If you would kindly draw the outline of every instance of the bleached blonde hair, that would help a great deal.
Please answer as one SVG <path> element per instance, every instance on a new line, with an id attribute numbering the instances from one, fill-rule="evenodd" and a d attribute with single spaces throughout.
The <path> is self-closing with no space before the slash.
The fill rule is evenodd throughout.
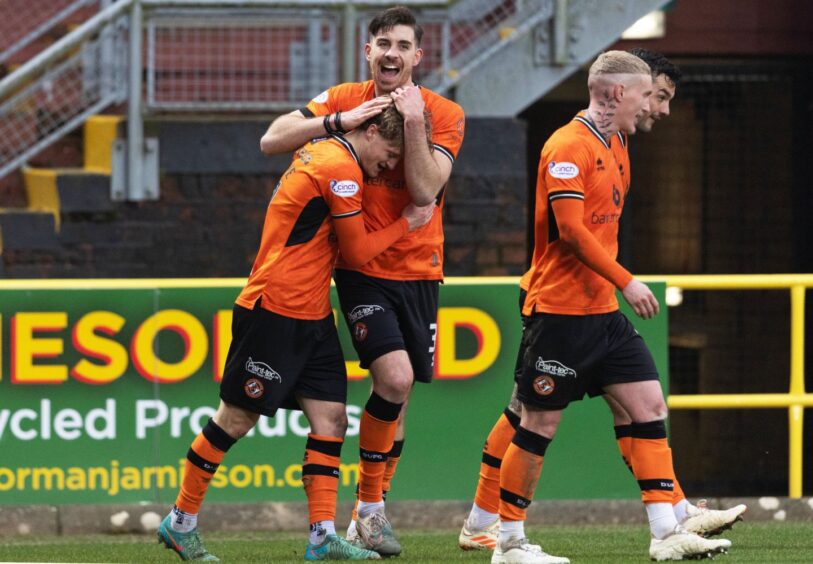
<path id="1" fill-rule="evenodd" d="M 589 74 L 591 77 L 600 75 L 623 74 L 640 74 L 651 75 L 651 70 L 648 64 L 638 57 L 625 51 L 614 50 L 602 53 L 594 62 L 589 69 Z"/>

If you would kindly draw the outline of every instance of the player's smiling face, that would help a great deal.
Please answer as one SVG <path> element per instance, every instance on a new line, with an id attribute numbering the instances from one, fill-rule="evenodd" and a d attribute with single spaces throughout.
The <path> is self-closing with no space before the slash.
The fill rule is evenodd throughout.
<path id="1" fill-rule="evenodd" d="M 381 31 L 365 45 L 365 53 L 370 66 L 371 75 L 375 83 L 377 95 L 387 94 L 399 87 L 411 84 L 413 67 L 419 64 L 422 56 L 422 51 L 417 45 L 413 28 L 405 25 L 397 25 L 388 30 Z"/>
<path id="2" fill-rule="evenodd" d="M 653 83 L 653 92 L 649 100 L 650 107 L 649 112 L 644 113 L 637 123 L 637 127 L 640 131 L 647 132 L 651 131 L 654 125 L 655 121 L 659 120 L 670 115 L 670 101 L 674 98 L 676 90 L 676 86 L 664 73 L 657 76 Z"/>

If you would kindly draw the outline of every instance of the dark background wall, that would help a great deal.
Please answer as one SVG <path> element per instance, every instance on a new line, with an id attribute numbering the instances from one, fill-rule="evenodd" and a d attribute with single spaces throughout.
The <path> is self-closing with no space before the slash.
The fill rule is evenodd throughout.
<path id="1" fill-rule="evenodd" d="M 269 124 L 270 118 L 247 120 L 161 120 L 147 124 L 147 135 L 156 136 L 160 142 L 161 196 L 159 201 L 138 203 L 112 203 L 102 190 L 96 211 L 63 212 L 61 230 L 47 238 L 36 234 L 52 227 L 29 223 L 30 237 L 16 237 L 37 243 L 18 247 L 7 243 L 2 254 L 4 276 L 11 278 L 72 277 L 247 277 L 257 249 L 266 208 L 274 186 L 290 163 L 290 156 L 265 157 L 259 150 L 259 140 Z M 469 119 L 466 140 L 448 187 L 444 212 L 446 228 L 446 275 L 519 275 L 524 271 L 526 255 L 527 184 L 525 124 L 515 120 Z"/>

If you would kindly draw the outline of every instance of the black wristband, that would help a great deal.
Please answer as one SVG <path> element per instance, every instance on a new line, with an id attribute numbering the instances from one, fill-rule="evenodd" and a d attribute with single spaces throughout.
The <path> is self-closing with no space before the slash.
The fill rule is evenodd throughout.
<path id="1" fill-rule="evenodd" d="M 331 115 L 329 114 L 324 117 L 323 122 L 324 127 L 327 134 L 331 135 L 336 132 L 335 131 L 332 127 L 330 123 L 330 119 Z"/>
<path id="2" fill-rule="evenodd" d="M 346 132 L 343 128 L 341 122 L 341 112 L 337 111 L 335 114 L 334 123 L 336 130 L 336 132 L 342 134 L 346 133 Z"/>

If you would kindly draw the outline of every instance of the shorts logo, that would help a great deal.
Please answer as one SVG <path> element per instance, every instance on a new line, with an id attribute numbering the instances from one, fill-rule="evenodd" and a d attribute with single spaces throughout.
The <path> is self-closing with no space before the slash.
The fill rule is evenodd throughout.
<path id="1" fill-rule="evenodd" d="M 354 324 L 353 333 L 353 337 L 357 342 L 361 342 L 365 340 L 367 336 L 368 332 L 367 326 L 363 322 L 358 322 Z"/>
<path id="2" fill-rule="evenodd" d="M 259 398 L 264 393 L 264 388 L 262 384 L 257 378 L 252 378 L 247 380 L 244 386 L 244 390 L 247 396 L 253 399 Z"/>
<path id="3" fill-rule="evenodd" d="M 564 179 L 571 179 L 577 177 L 579 174 L 579 169 L 576 164 L 568 162 L 558 162 L 553 161 L 548 164 L 549 173 L 553 178 Z"/>
<path id="4" fill-rule="evenodd" d="M 351 180 L 337 180 L 331 179 L 329 183 L 331 191 L 337 196 L 345 198 L 353 196 L 359 191 L 359 185 L 355 182 Z"/>
<path id="5" fill-rule="evenodd" d="M 276 381 L 281 383 L 282 380 L 280 374 L 278 373 L 265 363 L 252 361 L 254 360 L 250 356 L 245 366 L 246 371 L 259 377 L 271 381 Z"/>
<path id="6" fill-rule="evenodd" d="M 544 360 L 540 355 L 536 362 L 535 367 L 536 371 L 559 377 L 577 377 L 576 371 L 555 360 L 549 361 Z"/>
<path id="7" fill-rule="evenodd" d="M 351 324 L 356 322 L 377 312 L 384 312 L 384 308 L 378 305 L 359 305 L 354 307 L 352 311 L 347 314 L 348 319 Z"/>
<path id="8" fill-rule="evenodd" d="M 544 375 L 535 378 L 533 382 L 533 388 L 536 393 L 541 396 L 547 396 L 554 392 L 555 387 L 555 383 L 552 377 Z"/>

